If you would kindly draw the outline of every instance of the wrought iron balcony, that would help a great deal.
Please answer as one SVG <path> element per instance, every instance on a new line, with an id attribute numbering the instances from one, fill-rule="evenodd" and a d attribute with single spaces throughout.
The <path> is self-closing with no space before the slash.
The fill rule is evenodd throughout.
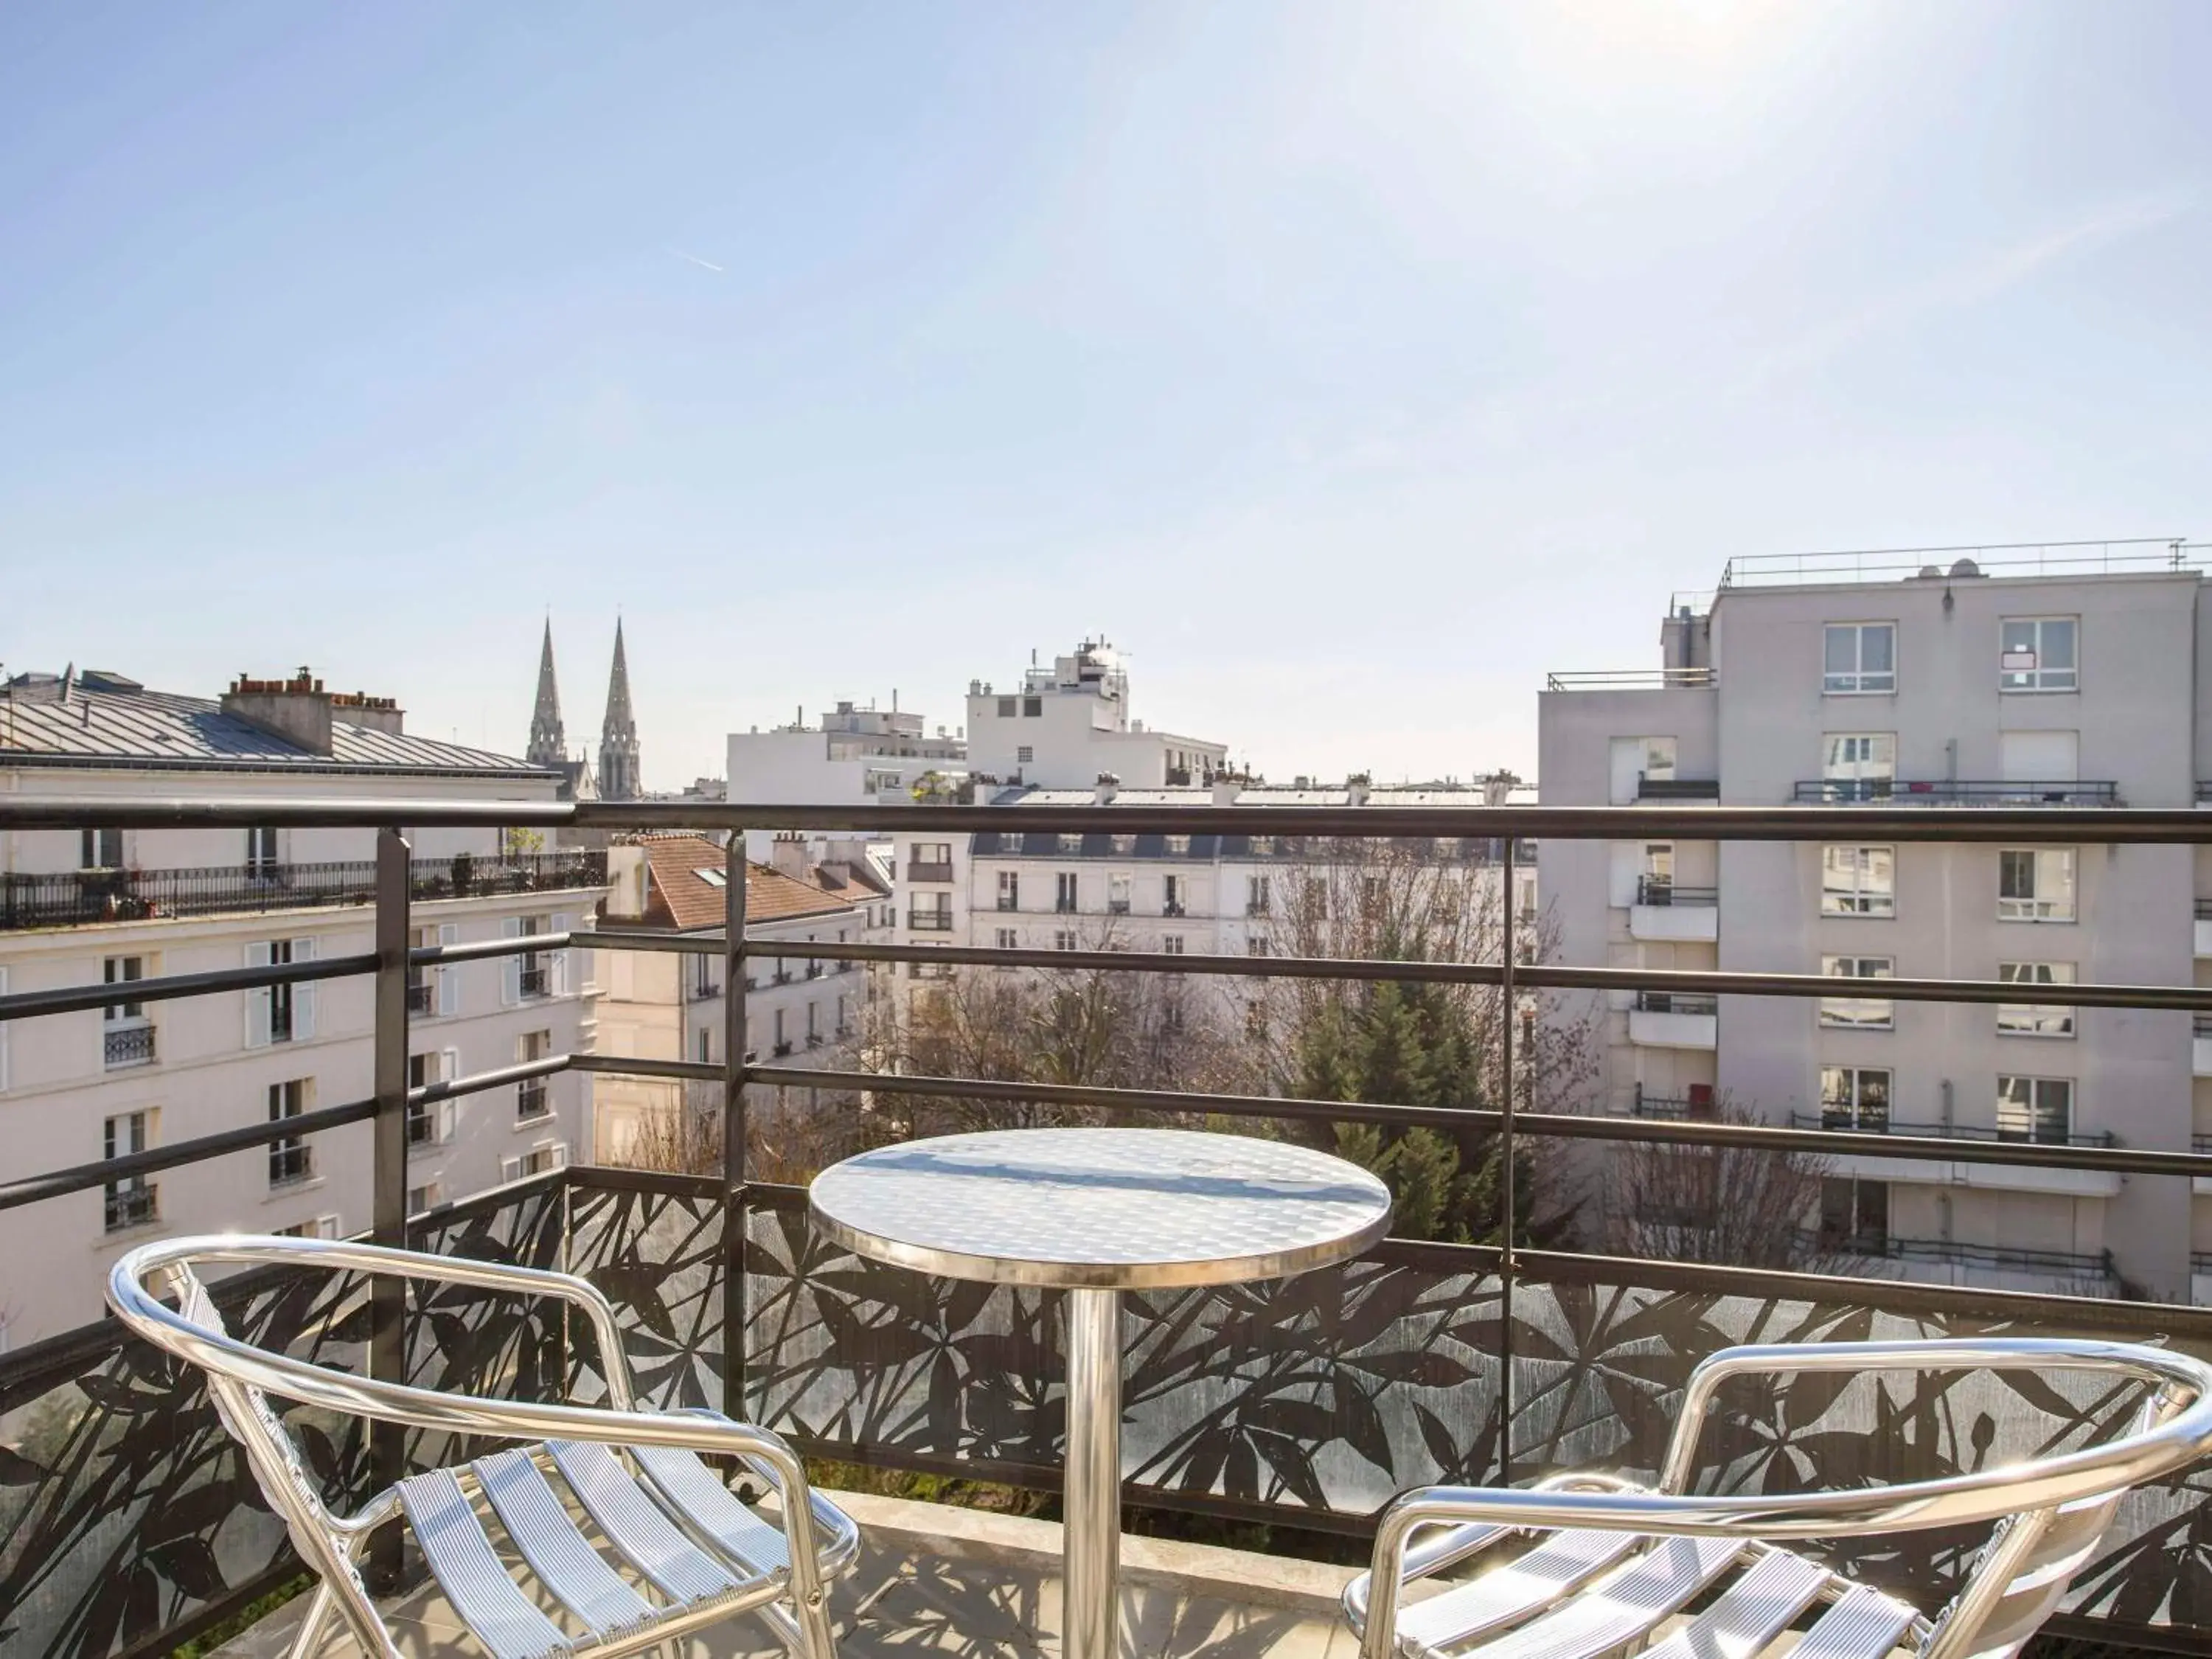
<path id="1" fill-rule="evenodd" d="M 1678 884 L 1668 879 L 1646 876 L 1638 878 L 1634 902 L 1637 905 L 1657 907 L 1714 907 L 1719 902 L 1717 887 L 1694 887 Z"/>
<path id="2" fill-rule="evenodd" d="M 1638 1012 L 1710 1016 L 1717 1013 L 1717 1000 L 1716 996 L 1692 993 L 1644 991 L 1636 994 L 1633 1006 Z"/>
<path id="3" fill-rule="evenodd" d="M 112 1233 L 150 1224 L 158 1219 L 158 1187 L 140 1180 L 115 1184 L 107 1188 L 104 1196 L 104 1224 L 106 1231 Z"/>
<path id="4" fill-rule="evenodd" d="M 2112 808 L 2120 805 L 2116 781 L 1981 781 L 1882 779 L 1824 779 L 1797 781 L 1792 798 L 1799 805 L 1829 805 L 1952 806 L 1991 807 L 2054 806 Z"/>
<path id="5" fill-rule="evenodd" d="M 427 1017 L 434 1013 L 435 1003 L 435 986 L 427 978 L 410 981 L 407 989 L 407 1007 L 410 1017 Z"/>
<path id="6" fill-rule="evenodd" d="M 151 1064 L 156 1059 L 156 1029 L 148 1021 L 109 1024 L 103 1028 L 103 1063 L 106 1069 L 119 1069 Z"/>
<path id="7" fill-rule="evenodd" d="M 1352 1263 L 1283 1281 L 1133 1296 L 1122 1433 L 1128 1494 L 1140 1508 L 1358 1540 L 1393 1492 L 1428 1480 L 1526 1482 L 1564 1468 L 1655 1468 L 1691 1367 L 1722 1344 L 1991 1329 L 2212 1345 L 2212 1312 L 2180 1304 L 1993 1291 L 1975 1274 L 2021 1274 L 2103 1293 L 2128 1286 L 2104 1253 L 2018 1250 L 1859 1231 L 1860 1272 L 1831 1275 L 1536 1249 L 1512 1234 L 1514 1170 L 1562 1141 L 1907 1160 L 1930 1157 L 1929 1137 L 1891 1122 L 1885 1134 L 1541 1109 L 1524 1066 L 1503 1101 L 1457 1109 L 1450 1131 L 1498 1152 L 1499 1220 L 1510 1247 L 1387 1239 Z M 273 1176 L 308 1175 L 310 1138 L 350 1123 L 373 1126 L 368 1181 L 387 1243 L 563 1268 L 609 1288 L 654 1404 L 718 1408 L 775 1428 L 811 1458 L 1055 1491 L 1065 1446 L 1054 1299 L 1003 1288 L 945 1295 L 899 1269 L 858 1261 L 812 1229 L 804 1188 L 748 1178 L 580 1167 L 546 1171 L 405 1222 L 409 1109 L 578 1071 L 714 1082 L 742 1139 L 748 1085 L 819 1089 L 825 1102 L 886 1088 L 876 1073 L 726 1059 L 715 1065 L 562 1054 L 410 1091 L 399 1042 L 369 1097 L 90 1164 L 0 1178 L 0 1213 L 263 1146 Z M 299 1571 L 195 1381 L 88 1311 L 86 1324 L 1 1355 L 0 1592 L 9 1659 L 133 1659 L 169 1650 L 294 1577 Z M 561 1311 L 466 1292 L 427 1304 L 362 1297 L 358 1282 L 246 1273 L 212 1288 L 234 1331 L 301 1355 L 340 1352 L 374 1374 L 549 1398 L 592 1364 Z M 1905 1397 L 1856 1389 L 1732 1399 L 1726 1480 L 1751 1491 L 1799 1480 L 1798 1449 L 1815 1437 L 1895 1480 L 1967 1470 L 2079 1437 L 2111 1407 L 2099 1389 L 1962 1393 L 1939 1378 Z M 1407 963 L 1080 951 L 1055 957 L 1066 968 L 1297 981 L 1419 979 L 1510 999 L 1561 991 L 1641 992 L 1674 1011 L 1724 993 L 1774 1006 L 1835 995 L 1834 978 L 1530 963 L 1516 953 L 1517 910 L 1491 961 Z M 2130 1498 L 2051 1633 L 2118 1646 L 2212 1646 L 2212 1535 L 2202 1480 L 2178 1480 Z M 1437 1108 L 1024 1082 L 1022 1110 L 1264 1121 L 1330 1142 L 1335 1124 L 1431 1125 Z M 2185 841 L 2189 812 L 1964 814 L 1945 821 L 1868 806 L 1873 832 L 1902 840 L 2059 845 Z M 1638 836 L 1651 809 L 1365 809 L 1307 822 L 1313 835 Z M 1949 1137 L 1939 1150 L 1956 1163 L 2125 1174 L 2144 1183 L 2212 1177 L 2212 1152 Z M 315 1438 L 301 1428 L 316 1475 L 331 1492 L 368 1492 L 452 1451 L 438 1433 Z M 0 997 L 9 1021 L 285 982 L 281 967 Z M 1906 1534 L 1842 1557 L 1883 1587 L 1934 1606 L 1967 1556 L 1958 1540 Z M 700 808 L 714 829 L 931 829 L 933 807 Z M 927 945 L 823 944 L 739 936 L 734 970 L 828 951 L 852 962 L 982 961 L 1002 953 Z M 2071 984 L 2035 988 L 2039 1002 L 2212 1013 L 2212 988 Z M 380 1006 L 401 1006 L 409 969 L 553 947 L 543 939 L 388 952 L 351 970 L 377 976 Z M 986 1115 L 1010 1100 L 1006 1082 L 935 1074 L 896 1078 L 898 1093 Z M 1895 980 L 1881 988 L 1899 1001 L 2005 1003 L 2021 989 L 2000 981 Z M 525 822 L 617 830 L 650 821 L 638 805 L 586 803 L 528 807 Z M 1112 808 L 1114 823 L 1196 836 L 1243 822 L 1211 808 Z M 1667 812 L 1673 835 L 1755 841 L 1767 821 L 1686 807 Z M 409 938 L 405 844 L 385 835 L 384 936 Z M 590 949 L 669 949 L 667 935 L 608 931 Z M 1876 1278 L 1889 1267 L 1948 1268 L 1957 1287 Z M 0 831 L 38 826 L 21 801 L 0 799 Z M 369 804 L 331 811 L 334 823 L 376 823 Z M 720 956 L 725 942 L 702 937 L 676 948 Z M 1237 1651 L 1266 1659 L 1265 1627 Z"/>
<path id="8" fill-rule="evenodd" d="M 99 922 L 255 913 L 371 903 L 375 897 L 375 865 L 364 860 L 270 866 L 102 870 L 43 875 L 0 874 L 0 930 L 82 926 Z M 606 885 L 606 854 L 600 850 L 579 849 L 541 854 L 411 860 L 409 873 L 410 897 L 416 902 L 598 888 Z"/>
<path id="9" fill-rule="evenodd" d="M 544 998 L 550 994 L 550 979 L 548 967 L 526 957 L 519 971 L 520 996 L 526 1000 Z"/>

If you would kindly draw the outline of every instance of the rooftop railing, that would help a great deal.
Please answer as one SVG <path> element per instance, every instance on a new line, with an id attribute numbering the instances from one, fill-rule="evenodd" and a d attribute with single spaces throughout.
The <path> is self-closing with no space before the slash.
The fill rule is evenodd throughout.
<path id="1" fill-rule="evenodd" d="M 1053 1298 L 1006 1287 L 939 1286 L 845 1255 L 809 1229 L 804 1188 L 767 1182 L 745 1165 L 750 1085 L 1149 1120 L 1238 1120 L 1308 1134 L 1347 1122 L 1495 1138 L 1496 1244 L 1393 1238 L 1348 1266 L 1276 1283 L 1132 1296 L 1126 1401 L 1127 1492 L 1138 1505 L 1358 1536 L 1395 1491 L 1430 1480 L 1523 1481 L 1561 1468 L 1654 1468 L 1680 1392 L 1697 1359 L 1725 1344 L 1970 1330 L 2090 1334 L 2212 1349 L 2212 1313 L 2185 1306 L 1542 1250 L 1517 1231 L 1521 1152 L 1563 1142 L 2078 1170 L 2185 1182 L 2212 1176 L 2212 1154 L 1804 1127 L 1735 1120 L 1534 1110 L 1528 1041 L 1504 1018 L 1495 1097 L 1454 1108 L 756 1063 L 742 996 L 724 999 L 720 1063 L 567 1053 L 409 1088 L 410 971 L 572 947 L 706 955 L 741 981 L 759 957 L 1478 988 L 1511 1009 L 1538 991 L 1815 1000 L 1837 991 L 1829 975 L 1570 965 L 1526 960 L 1518 907 L 1500 905 L 1496 955 L 1480 961 L 1016 949 L 750 938 L 743 884 L 729 886 L 719 933 L 614 929 L 411 948 L 409 847 L 396 825 L 509 822 L 575 828 L 976 831 L 1004 821 L 990 807 L 775 807 L 688 804 L 152 803 L 0 800 L 0 830 L 262 823 L 377 828 L 374 949 L 359 955 L 0 995 L 0 1022 L 361 975 L 374 983 L 373 1091 L 364 1098 L 0 1184 L 0 1211 L 121 1187 L 176 1167 L 305 1145 L 337 1127 L 368 1124 L 373 1240 L 568 1269 L 611 1290 L 654 1403 L 714 1407 L 778 1429 L 813 1456 L 1054 1489 L 1062 1419 Z M 100 1321 L 0 1358 L 0 1592 L 9 1659 L 151 1659 L 297 1571 L 193 1379 Z M 566 1073 L 666 1078 L 720 1092 L 724 1163 L 707 1176 L 581 1168 L 551 1170 L 423 1215 L 408 1215 L 410 1112 Z M 243 1273 L 216 1293 L 246 1339 L 356 1364 L 371 1376 L 490 1392 L 544 1390 L 595 1376 L 593 1352 L 547 1309 L 463 1297 L 419 1306 L 388 1285 Z M 1943 1378 L 1910 1401 L 1854 1386 L 1830 1398 L 1738 1401 L 1719 1429 L 1729 1480 L 1759 1486 L 1799 1478 L 1796 1448 L 1812 1437 L 1890 1480 L 1978 1467 L 2093 1432 L 2108 1403 L 2056 1387 L 1988 1393 Z M 1143 833 L 1383 837 L 1431 850 L 1443 836 L 1498 836 L 1510 883 L 1522 838 L 1823 841 L 1833 819 L 1794 808 L 1112 808 L 1110 822 Z M 2053 1630 L 2107 1642 L 2195 1646 L 2212 1633 L 2212 1559 L 2202 1492 L 2180 1480 L 2137 1494 Z M 1895 843 L 2193 844 L 2203 832 L 2193 811 L 2119 811 L 2078 820 L 2006 807 L 1957 817 L 1873 807 L 1864 823 Z M 331 1492 L 359 1497 L 451 1452 L 436 1434 L 391 1431 L 339 1442 L 299 1420 L 302 1451 Z M 1887 1540 L 1858 1569 L 1928 1606 L 1960 1569 L 1960 1540 L 1915 1533 Z M 2212 1014 L 2212 987 L 2074 983 L 2036 987 L 2039 1003 Z M 2021 993 L 2002 980 L 1885 979 L 1886 1000 L 2002 1005 Z M 1945 1245 L 2064 1284 L 2114 1270 L 2103 1255 Z M 1090 830 L 1101 808 L 1025 808 L 1041 830 Z"/>
<path id="2" fill-rule="evenodd" d="M 1717 887 L 1700 887 L 1679 884 L 1671 880 L 1646 876 L 1638 878 L 1634 903 L 1640 906 L 1653 907 L 1686 906 L 1710 908 L 1717 905 L 1719 894 Z"/>
<path id="3" fill-rule="evenodd" d="M 2120 805 L 2117 782 L 2110 781 L 2027 781 L 1889 779 L 1825 779 L 1797 781 L 1792 798 L 1797 804 L 1830 805 L 1878 805 L 1977 807 L 2033 805 L 2111 808 Z"/>
<path id="4" fill-rule="evenodd" d="M 88 870 L 60 874 L 0 874 L 0 930 L 84 926 L 94 923 L 283 911 L 329 906 L 368 904 L 375 896 L 376 866 L 368 860 L 250 866 Z M 597 887 L 606 884 L 606 856 L 604 851 L 581 849 L 501 856 L 463 854 L 452 858 L 410 860 L 410 897 L 416 902 Z"/>
<path id="5" fill-rule="evenodd" d="M 1601 671 L 1559 671 L 1547 673 L 1546 689 L 1549 692 L 1586 691 L 1632 691 L 1710 689 L 1717 684 L 1715 672 L 1708 666 L 1666 669 L 1632 669 Z"/>
<path id="6" fill-rule="evenodd" d="M 2156 573 L 2197 568 L 2204 550 L 2178 536 L 2103 540 L 1865 550 L 1741 556 L 1729 559 L 1722 576 L 1721 589 L 1769 586 L 1989 577 L 2054 577 Z"/>

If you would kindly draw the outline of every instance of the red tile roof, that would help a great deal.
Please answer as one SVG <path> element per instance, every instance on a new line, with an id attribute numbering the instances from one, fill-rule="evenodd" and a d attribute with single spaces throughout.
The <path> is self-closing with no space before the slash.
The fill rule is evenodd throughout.
<path id="1" fill-rule="evenodd" d="M 700 874 L 703 871 L 720 872 L 726 869 L 725 849 L 700 836 L 672 836 L 642 840 L 649 872 L 646 925 L 687 931 L 722 926 L 726 915 L 726 885 Z M 836 885 L 836 874 L 811 866 L 804 882 L 762 864 L 747 863 L 746 912 L 749 922 L 787 921 L 807 916 L 842 915 L 881 896 L 856 880 Z"/>

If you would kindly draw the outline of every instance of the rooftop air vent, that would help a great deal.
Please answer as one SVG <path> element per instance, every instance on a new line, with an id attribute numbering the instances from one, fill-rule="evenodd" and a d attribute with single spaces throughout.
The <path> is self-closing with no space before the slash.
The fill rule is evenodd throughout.
<path id="1" fill-rule="evenodd" d="M 1954 562 L 1951 568 L 1949 574 L 1953 578 L 1967 578 L 1978 577 L 1983 574 L 1978 564 L 1972 558 L 1961 558 Z"/>

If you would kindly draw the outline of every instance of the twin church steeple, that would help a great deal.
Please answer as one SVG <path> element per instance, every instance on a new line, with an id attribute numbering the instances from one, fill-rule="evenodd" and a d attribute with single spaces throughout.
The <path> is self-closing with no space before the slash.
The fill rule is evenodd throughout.
<path id="1" fill-rule="evenodd" d="M 639 799 L 642 795 L 639 742 L 632 706 L 622 625 L 618 619 L 596 779 L 586 755 L 570 758 L 562 720 L 549 617 L 543 638 L 536 695 L 526 757 L 532 763 L 562 772 L 568 779 L 562 793 L 568 799 Z"/>

